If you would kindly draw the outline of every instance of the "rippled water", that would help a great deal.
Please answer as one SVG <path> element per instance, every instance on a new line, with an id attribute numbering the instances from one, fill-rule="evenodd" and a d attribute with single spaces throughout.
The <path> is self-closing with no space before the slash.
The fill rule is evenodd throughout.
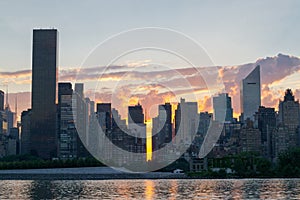
<path id="1" fill-rule="evenodd" d="M 300 199 L 300 179 L 243 179 L 241 180 L 107 180 L 89 181 L 85 180 L 71 181 L 48 181 L 44 180 L 32 181 L 28 181 L 4 180 L 0 181 L 0 199 L 60 199 L 64 198 L 81 199 Z"/>

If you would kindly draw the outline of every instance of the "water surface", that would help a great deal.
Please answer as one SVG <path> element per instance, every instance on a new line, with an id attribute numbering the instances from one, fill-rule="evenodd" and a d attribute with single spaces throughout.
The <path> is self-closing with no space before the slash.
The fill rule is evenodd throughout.
<path id="1" fill-rule="evenodd" d="M 79 199 L 142 199 L 197 199 L 300 199 L 300 179 L 257 179 L 225 180 L 199 180 L 185 179 L 177 180 L 92 180 L 91 181 L 85 180 L 55 180 L 51 181 L 41 180 L 4 180 L 0 181 L 0 199 L 60 199 L 64 198 Z"/>

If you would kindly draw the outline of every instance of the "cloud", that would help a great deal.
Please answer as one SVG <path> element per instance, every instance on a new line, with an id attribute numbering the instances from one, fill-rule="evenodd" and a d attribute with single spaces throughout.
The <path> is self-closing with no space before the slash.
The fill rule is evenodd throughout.
<path id="1" fill-rule="evenodd" d="M 220 87 L 221 79 L 225 86 L 224 90 L 232 97 L 234 112 L 237 113 L 240 111 L 240 83 L 257 65 L 261 65 L 262 100 L 262 104 L 269 107 L 277 107 L 279 99 L 283 97 L 284 91 L 288 86 L 284 85 L 285 79 L 296 73 L 300 73 L 300 59 L 296 57 L 280 54 L 276 56 L 258 59 L 256 62 L 242 65 L 209 67 L 169 69 L 158 69 L 154 67 L 149 63 L 143 65 L 144 71 L 138 70 L 133 70 L 139 63 L 131 63 L 131 65 L 110 66 L 107 70 L 105 66 L 99 66 L 79 69 L 75 68 L 62 68 L 59 72 L 59 81 L 75 81 L 87 83 L 94 81 L 99 81 L 100 85 L 99 90 L 94 93 L 92 90 L 87 89 L 86 95 L 98 102 L 112 102 L 120 107 L 123 107 L 120 113 L 127 113 L 127 108 L 128 104 L 135 104 L 138 100 L 149 112 L 148 117 L 154 117 L 157 104 L 161 104 L 167 101 L 176 101 L 176 97 L 187 95 L 192 93 L 197 96 L 199 105 L 199 110 L 204 111 L 212 111 L 212 107 L 210 95 L 221 92 L 222 88 Z M 13 72 L 0 72 L 0 81 L 12 82 L 16 84 L 31 84 L 31 70 L 21 70 Z M 296 97 L 300 98 L 300 90 L 295 90 Z M 274 87 L 281 83 L 281 89 L 278 87 Z M 102 75 L 100 82 L 99 80 L 101 73 Z M 28 102 L 26 109 L 30 106 Z M 118 83 L 118 85 L 113 84 Z"/>

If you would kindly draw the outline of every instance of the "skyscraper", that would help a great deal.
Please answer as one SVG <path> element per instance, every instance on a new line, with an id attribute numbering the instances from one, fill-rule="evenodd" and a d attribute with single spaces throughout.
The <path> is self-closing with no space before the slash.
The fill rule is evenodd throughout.
<path id="1" fill-rule="evenodd" d="M 57 77 L 58 51 L 57 47 L 58 39 L 58 33 L 56 29 L 34 29 L 33 34 L 32 66 L 32 100 L 31 104 L 32 108 L 31 121 L 31 134 L 30 143 L 31 153 L 46 159 L 56 156 L 57 149 L 56 140 L 56 93 Z"/>
<path id="2" fill-rule="evenodd" d="M 172 140 L 172 106 L 170 103 L 166 103 L 163 105 L 159 105 L 159 119 L 160 127 L 162 128 L 161 131 L 163 134 L 164 135 L 163 142 L 168 143 Z"/>
<path id="3" fill-rule="evenodd" d="M 75 83 L 75 91 L 79 96 L 83 98 L 84 96 L 84 84 L 82 83 Z"/>
<path id="4" fill-rule="evenodd" d="M 231 122 L 233 119 L 233 111 L 232 107 L 231 98 L 227 93 L 222 93 L 215 97 L 213 97 L 214 119 L 216 119 L 215 120 L 222 123 L 222 122 L 226 121 L 227 122 Z"/>
<path id="5" fill-rule="evenodd" d="M 181 98 L 176 111 L 175 112 L 175 134 L 178 135 L 180 134 L 180 137 L 177 136 L 176 143 L 180 143 L 184 145 L 190 145 L 192 142 L 198 130 L 199 120 L 198 110 L 198 106 L 197 102 L 187 102 L 183 99 Z"/>
<path id="6" fill-rule="evenodd" d="M 262 106 L 261 105 L 255 115 L 255 120 L 258 128 L 261 132 L 261 140 L 263 147 L 263 155 L 266 157 L 271 158 L 272 156 L 273 149 L 272 148 L 273 133 L 275 128 L 276 128 L 276 113 L 274 108 L 269 108 Z"/>
<path id="7" fill-rule="evenodd" d="M 99 124 L 103 131 L 106 132 L 110 130 L 111 130 L 112 124 L 112 116 L 111 107 L 111 103 L 97 103 L 97 116 Z"/>
<path id="8" fill-rule="evenodd" d="M 287 89 L 285 93 L 284 100 L 285 101 L 280 101 L 279 106 L 279 120 L 281 125 L 286 126 L 290 129 L 297 129 L 299 125 L 299 101 L 295 101 L 295 99 L 291 90 L 292 89 Z"/>
<path id="9" fill-rule="evenodd" d="M 240 95 L 241 101 L 240 100 L 241 108 L 242 120 L 244 121 L 248 118 L 253 121 L 254 121 L 254 115 L 255 113 L 258 109 L 261 104 L 261 96 L 260 75 L 260 66 L 258 65 L 246 78 L 242 80 Z"/>
<path id="10" fill-rule="evenodd" d="M 76 158 L 77 156 L 77 132 L 75 127 L 73 114 L 72 109 L 72 98 L 73 92 L 71 83 L 59 83 L 58 86 L 58 122 L 57 120 L 58 126 L 58 157 L 62 159 L 71 158 Z"/>
<path id="11" fill-rule="evenodd" d="M 300 116 L 299 109 L 299 101 L 295 101 L 295 98 L 291 90 L 292 89 L 287 89 L 285 93 L 284 100 L 279 102 L 279 126 L 274 130 L 273 145 L 273 152 L 275 160 L 277 159 L 280 153 L 290 148 L 296 147 L 299 143 L 299 114 Z"/>
<path id="12" fill-rule="evenodd" d="M 158 110 L 158 116 L 152 119 L 152 136 L 153 134 L 152 141 L 152 149 L 155 150 L 159 149 L 159 147 L 163 145 L 172 141 L 172 106 L 170 103 L 166 103 L 163 105 L 159 105 Z"/>
<path id="13" fill-rule="evenodd" d="M 145 151 L 146 137 L 146 125 L 144 122 L 144 115 L 142 106 L 138 103 L 137 105 L 128 107 L 128 128 L 131 134 L 131 135 L 135 137 L 135 144 L 138 145 L 138 150 L 135 152 L 143 152 Z"/>
<path id="14" fill-rule="evenodd" d="M 1 89 L 0 91 L 0 111 L 3 111 L 4 109 L 4 93 Z"/>

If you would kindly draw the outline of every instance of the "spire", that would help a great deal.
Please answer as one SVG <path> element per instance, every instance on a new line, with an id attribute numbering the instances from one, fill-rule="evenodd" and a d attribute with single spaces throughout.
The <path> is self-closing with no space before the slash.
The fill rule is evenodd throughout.
<path id="1" fill-rule="evenodd" d="M 15 122 L 17 122 L 17 110 L 18 96 L 16 92 L 15 101 Z"/>
<path id="2" fill-rule="evenodd" d="M 6 100 L 5 109 L 7 109 L 8 108 L 9 110 L 9 104 L 8 99 L 9 101 L 8 94 L 9 96 L 8 89 L 8 85 L 6 85 Z"/>

